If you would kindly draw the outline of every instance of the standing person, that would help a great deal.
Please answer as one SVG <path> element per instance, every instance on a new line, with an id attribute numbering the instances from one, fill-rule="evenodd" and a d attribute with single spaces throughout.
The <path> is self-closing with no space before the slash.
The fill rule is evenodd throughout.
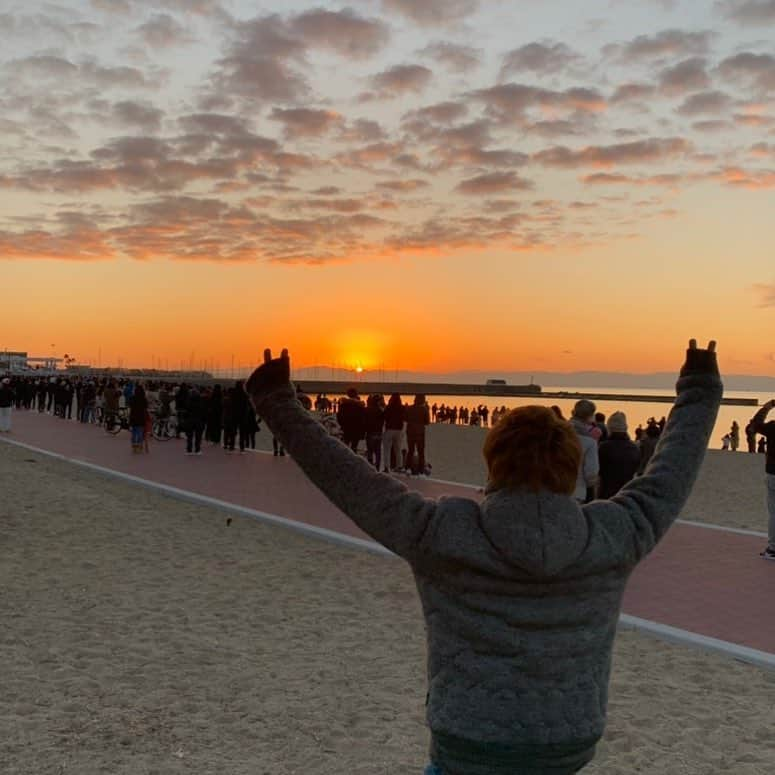
<path id="1" fill-rule="evenodd" d="M 214 445 L 219 445 L 221 440 L 222 430 L 222 421 L 223 399 L 222 388 L 220 384 L 216 384 L 207 402 L 207 414 L 206 437 L 209 442 Z"/>
<path id="2" fill-rule="evenodd" d="M 223 440 L 224 448 L 227 454 L 234 453 L 237 430 L 237 423 L 234 411 L 234 399 L 235 387 L 229 387 L 223 397 L 222 404 Z"/>
<path id="3" fill-rule="evenodd" d="M 256 448 L 256 435 L 260 428 L 257 417 L 251 403 L 248 400 L 247 407 L 247 411 L 245 427 L 246 427 L 246 449 L 255 450 Z"/>
<path id="4" fill-rule="evenodd" d="M 366 419 L 365 404 L 360 400 L 357 390 L 353 387 L 349 387 L 345 397 L 340 400 L 337 419 L 342 430 L 343 442 L 349 446 L 354 452 L 358 452 L 358 444 L 366 435 Z"/>
<path id="5" fill-rule="evenodd" d="M 606 423 L 606 417 L 604 413 L 600 412 L 596 412 L 594 416 L 594 425 L 599 431 L 600 435 L 598 439 L 598 443 L 601 443 L 608 438 L 608 429 Z"/>
<path id="6" fill-rule="evenodd" d="M 384 400 L 382 395 L 375 394 L 368 396 L 365 415 L 366 443 L 366 456 L 369 463 L 373 464 L 379 472 L 382 455 L 382 446 L 384 423 Z"/>
<path id="7" fill-rule="evenodd" d="M 129 422 L 131 437 L 132 451 L 135 453 L 141 453 L 143 449 L 145 427 L 148 404 L 144 389 L 139 383 L 134 389 L 132 395 L 129 400 Z"/>
<path id="8" fill-rule="evenodd" d="M 628 431 L 627 418 L 623 412 L 618 411 L 611 414 L 606 427 L 607 438 L 601 442 L 598 449 L 599 463 L 599 474 L 598 499 L 610 499 L 628 482 L 635 476 L 640 463 L 640 448 L 629 438 Z"/>
<path id="9" fill-rule="evenodd" d="M 739 449 L 740 436 L 740 429 L 737 421 L 733 421 L 730 430 L 730 446 L 732 451 L 735 452 Z"/>
<path id="10" fill-rule="evenodd" d="M 383 471 L 396 470 L 401 467 L 401 453 L 405 411 L 402 402 L 400 394 L 392 393 L 384 412 L 384 424 L 382 458 Z"/>
<path id="11" fill-rule="evenodd" d="M 775 407 L 775 400 L 770 400 L 761 407 L 751 420 L 754 432 L 760 434 L 766 438 L 766 458 L 765 462 L 768 516 L 768 545 L 761 554 L 764 559 L 775 561 L 775 420 L 766 421 L 767 414 Z"/>
<path id="12" fill-rule="evenodd" d="M 587 399 L 581 399 L 574 405 L 570 422 L 579 440 L 582 451 L 582 459 L 579 468 L 574 496 L 580 503 L 589 503 L 594 497 L 594 490 L 597 484 L 599 469 L 599 464 L 597 440 L 591 431 L 594 425 L 595 404 Z"/>
<path id="13" fill-rule="evenodd" d="M 677 385 L 678 394 L 657 453 L 645 476 L 631 480 L 615 498 L 582 506 L 573 498 L 581 456 L 578 437 L 546 407 L 530 406 L 512 410 L 488 435 L 483 449 L 490 478 L 484 502 L 461 498 L 426 499 L 396 479 L 380 474 L 332 437 L 296 402 L 289 380 L 290 365 L 287 351 L 273 361 L 270 351 L 247 383 L 254 406 L 312 482 L 363 531 L 411 565 L 425 618 L 428 680 L 426 714 L 431 736 L 431 773 L 535 773 L 569 775 L 587 766 L 604 731 L 613 648 L 625 585 L 635 567 L 662 539 L 685 504 L 703 461 L 722 395 L 714 344 L 701 351 L 692 339 Z"/>
<path id="14" fill-rule="evenodd" d="M 660 433 L 658 425 L 649 423 L 642 435 L 639 444 L 640 444 L 641 460 L 637 473 L 639 475 L 644 473 L 652 457 L 659 439 Z"/>
<path id="15" fill-rule="evenodd" d="M 0 383 L 0 432 L 10 432 L 12 425 L 12 406 L 14 399 L 14 393 L 11 385 L 11 381 L 9 377 L 4 377 Z"/>
<path id="16" fill-rule="evenodd" d="M 248 407 L 249 401 L 244 389 L 244 381 L 238 380 L 235 384 L 234 391 L 232 395 L 232 405 L 233 419 L 239 434 L 239 452 L 244 455 L 249 433 L 248 424 Z"/>
<path id="17" fill-rule="evenodd" d="M 120 392 L 117 388 L 112 378 L 103 391 L 103 423 L 107 429 L 112 428 L 118 417 L 120 404 Z"/>
<path id="18" fill-rule="evenodd" d="M 753 423 L 749 421 L 745 428 L 745 433 L 748 453 L 756 454 L 756 433 L 753 427 Z"/>
<path id="19" fill-rule="evenodd" d="M 426 426 L 430 423 L 429 409 L 423 394 L 416 394 L 412 405 L 407 408 L 405 417 L 406 421 L 407 452 L 406 465 L 412 475 L 419 476 L 426 476 L 425 445 Z"/>
<path id="20" fill-rule="evenodd" d="M 189 391 L 187 399 L 184 430 L 186 435 L 186 455 L 201 455 L 201 444 L 206 422 L 206 416 L 207 408 L 202 396 L 197 388 L 193 388 Z"/>

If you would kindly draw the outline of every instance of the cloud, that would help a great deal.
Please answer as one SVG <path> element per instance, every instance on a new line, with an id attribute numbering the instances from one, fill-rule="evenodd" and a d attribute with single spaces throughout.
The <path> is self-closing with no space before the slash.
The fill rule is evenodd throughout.
<path id="1" fill-rule="evenodd" d="M 147 132 L 158 131 L 161 127 L 161 122 L 165 113 L 151 104 L 128 100 L 115 103 L 112 107 L 112 119 L 122 125 L 136 126 Z"/>
<path id="2" fill-rule="evenodd" d="M 396 65 L 373 76 L 370 82 L 374 92 L 369 95 L 369 99 L 385 99 L 397 97 L 409 93 L 417 93 L 423 90 L 429 83 L 433 75 L 431 70 L 423 66 L 415 64 Z"/>
<path id="3" fill-rule="evenodd" d="M 9 61 L 5 66 L 11 72 L 21 77 L 40 78 L 46 79 L 51 78 L 59 78 L 77 75 L 79 71 L 78 67 L 68 60 L 62 57 L 51 55 L 35 55 Z"/>
<path id="4" fill-rule="evenodd" d="M 656 94 L 656 87 L 650 84 L 640 83 L 626 83 L 617 87 L 611 98 L 611 102 L 616 104 L 626 102 L 640 102 L 648 100 Z"/>
<path id="5" fill-rule="evenodd" d="M 190 43 L 194 40 L 187 31 L 178 21 L 168 14 L 156 14 L 136 28 L 136 32 L 146 44 L 156 49 L 161 49 Z"/>
<path id="6" fill-rule="evenodd" d="M 404 179 L 402 180 L 380 181 L 375 186 L 379 189 L 396 193 L 410 193 L 429 186 L 427 181 L 420 179 Z"/>
<path id="7" fill-rule="evenodd" d="M 677 112 L 682 115 L 691 117 L 701 115 L 718 115 L 723 113 L 727 113 L 732 102 L 732 98 L 728 95 L 720 91 L 713 90 L 711 91 L 705 91 L 693 94 L 686 98 L 682 104 L 677 108 Z"/>
<path id="8" fill-rule="evenodd" d="M 407 130 L 416 136 L 421 137 L 427 136 L 432 129 L 430 125 L 448 125 L 466 116 L 468 112 L 468 107 L 464 102 L 446 101 L 425 106 L 425 107 L 407 112 L 402 118 L 402 122 Z"/>
<path id="9" fill-rule="evenodd" d="M 679 96 L 688 92 L 706 88 L 710 83 L 710 79 L 706 70 L 706 59 L 699 57 L 693 57 L 682 61 L 674 66 L 663 69 L 659 75 L 659 86 L 662 93 L 669 96 Z"/>
<path id="10" fill-rule="evenodd" d="M 684 31 L 676 29 L 667 29 L 652 35 L 641 35 L 624 44 L 614 44 L 604 47 L 604 54 L 612 56 L 623 62 L 629 62 L 705 54 L 709 49 L 712 33 L 707 31 Z"/>
<path id="11" fill-rule="evenodd" d="M 746 81 L 762 92 L 769 93 L 775 91 L 775 56 L 768 54 L 758 54 L 750 52 L 743 52 L 724 59 L 718 64 L 718 71 L 721 76 L 733 81 Z"/>
<path id="12" fill-rule="evenodd" d="M 362 59 L 370 57 L 379 52 L 389 40 L 389 27 L 378 19 L 368 19 L 360 16 L 348 9 L 340 11 L 330 11 L 320 8 L 302 13 L 292 18 L 289 23 L 290 32 L 298 35 L 311 47 L 331 50 L 338 54 L 351 59 Z"/>
<path id="13" fill-rule="evenodd" d="M 0 258 L 8 260 L 28 260 L 45 259 L 91 261 L 116 258 L 117 254 L 106 234 L 82 216 L 74 219 L 66 217 L 59 219 L 59 228 L 48 228 L 44 227 L 18 232 L 0 230 Z"/>
<path id="14" fill-rule="evenodd" d="M 634 164 L 659 161 L 687 154 L 692 148 L 692 144 L 684 138 L 672 137 L 674 138 L 655 138 L 605 146 L 590 146 L 580 150 L 572 150 L 563 146 L 558 146 L 535 153 L 532 157 L 534 161 L 550 167 L 571 168 L 586 166 L 613 166 L 621 164 Z"/>
<path id="15" fill-rule="evenodd" d="M 733 126 L 730 122 L 718 119 L 711 120 L 705 120 L 697 121 L 692 123 L 692 129 L 698 132 L 711 133 L 727 131 L 733 128 Z"/>
<path id="16" fill-rule="evenodd" d="M 464 180 L 455 187 L 457 192 L 468 195 L 489 195 L 520 190 L 529 190 L 534 187 L 532 183 L 513 172 L 493 172 Z"/>
<path id="17" fill-rule="evenodd" d="M 479 5 L 478 0 L 382 0 L 382 8 L 389 12 L 398 12 L 417 24 L 430 27 L 443 26 L 455 23 L 475 12 Z"/>
<path id="18" fill-rule="evenodd" d="M 582 61 L 582 57 L 567 45 L 561 42 L 545 41 L 547 42 L 533 42 L 512 50 L 504 55 L 500 73 L 501 79 L 527 71 L 539 74 L 556 73 L 561 72 Z"/>
<path id="19" fill-rule="evenodd" d="M 482 58 L 482 51 L 473 47 L 444 41 L 429 44 L 418 52 L 419 55 L 428 57 L 445 67 L 454 72 L 463 73 L 469 72 L 481 64 Z"/>
<path id="20" fill-rule="evenodd" d="M 371 143 L 381 141 L 387 139 L 387 133 L 377 121 L 371 119 L 359 118 L 342 127 L 337 139 L 342 141 L 360 143 Z"/>
<path id="21" fill-rule="evenodd" d="M 762 308 L 775 307 L 775 284 L 765 284 L 757 283 L 752 286 L 754 293 L 758 296 L 759 302 L 757 306 Z M 771 353 L 770 359 L 775 361 L 775 356 L 774 358 Z"/>
<path id="22" fill-rule="evenodd" d="M 295 108 L 285 109 L 275 108 L 269 116 L 271 120 L 277 121 L 283 124 L 285 136 L 290 139 L 294 139 L 306 137 L 318 137 L 324 135 L 343 124 L 343 119 L 341 115 L 333 111 L 317 109 L 301 108 Z"/>
<path id="23" fill-rule="evenodd" d="M 635 186 L 661 186 L 671 188 L 675 188 L 690 179 L 680 174 L 671 173 L 647 176 L 634 176 L 617 173 L 594 173 L 580 178 L 581 182 L 587 185 L 601 185 L 610 186 L 614 185 Z"/>
<path id="24" fill-rule="evenodd" d="M 775 170 L 750 170 L 739 167 L 726 167 L 716 174 L 716 178 L 731 187 L 740 188 L 750 190 L 769 190 L 775 188 Z"/>
<path id="25" fill-rule="evenodd" d="M 719 4 L 726 17 L 745 25 L 757 25 L 775 23 L 775 0 L 727 0 Z"/>
<path id="26" fill-rule="evenodd" d="M 598 112 L 606 109 L 606 99 L 597 90 L 581 87 L 571 88 L 564 91 L 555 91 L 517 83 L 507 83 L 471 92 L 468 96 L 473 100 L 484 103 L 487 113 L 503 123 L 510 123 L 514 121 L 525 121 L 527 112 L 532 108 L 551 108 L 562 110 L 586 112 Z"/>

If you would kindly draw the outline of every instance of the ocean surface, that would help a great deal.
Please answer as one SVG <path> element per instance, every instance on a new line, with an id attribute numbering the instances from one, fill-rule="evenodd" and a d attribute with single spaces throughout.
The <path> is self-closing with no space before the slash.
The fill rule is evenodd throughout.
<path id="1" fill-rule="evenodd" d="M 465 406 L 470 409 L 482 405 L 487 406 L 490 411 L 496 407 L 514 408 L 528 405 L 559 406 L 565 417 L 569 417 L 577 398 L 567 399 L 532 397 L 515 397 L 449 396 L 427 395 L 429 405 Z M 662 402 L 596 401 L 597 410 L 608 416 L 615 411 L 623 411 L 627 417 L 631 438 L 639 423 L 645 427 L 649 417 L 660 418 L 669 414 L 671 404 Z M 721 405 L 717 421 L 709 442 L 709 449 L 722 449 L 722 438 L 730 429 L 734 420 L 740 427 L 740 450 L 747 451 L 744 432 L 745 426 L 757 410 L 757 406 L 735 406 Z M 675 394 L 670 389 L 648 389 L 596 387 L 542 386 L 545 392 L 562 392 L 589 394 L 630 394 L 662 396 Z M 746 391 L 727 391 L 724 397 L 749 398 L 757 399 L 759 406 L 775 396 Z M 411 403 L 413 396 L 403 396 L 404 403 Z M 775 420 L 775 410 L 770 417 Z"/>

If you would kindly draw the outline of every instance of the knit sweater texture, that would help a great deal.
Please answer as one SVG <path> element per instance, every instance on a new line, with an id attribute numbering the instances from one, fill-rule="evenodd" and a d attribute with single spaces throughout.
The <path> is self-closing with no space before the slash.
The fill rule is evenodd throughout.
<path id="1" fill-rule="evenodd" d="M 416 581 L 427 629 L 427 712 L 433 760 L 449 775 L 522 771 L 498 764 L 498 755 L 473 769 L 455 752 L 470 742 L 472 750 L 506 750 L 505 763 L 514 751 L 545 746 L 548 755 L 558 747 L 593 746 L 604 730 L 613 643 L 625 585 L 634 567 L 657 545 L 685 504 L 703 460 L 723 392 L 719 376 L 693 373 L 678 379 L 676 400 L 662 437 L 644 475 L 630 481 L 613 499 L 581 505 L 571 496 L 503 489 L 490 492 L 482 502 L 457 496 L 428 500 L 392 476 L 381 474 L 333 437 L 298 403 L 289 384 L 252 397 L 257 410 L 310 480 L 366 533 L 410 564 Z"/>

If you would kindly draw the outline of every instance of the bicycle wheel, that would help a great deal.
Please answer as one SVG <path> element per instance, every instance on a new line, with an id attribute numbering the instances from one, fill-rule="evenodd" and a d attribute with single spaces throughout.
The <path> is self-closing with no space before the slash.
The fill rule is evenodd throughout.
<path id="1" fill-rule="evenodd" d="M 122 427 L 121 419 L 116 414 L 106 414 L 104 422 L 105 431 L 115 436 L 121 431 Z"/>
<path id="2" fill-rule="evenodd" d="M 174 438 L 174 429 L 169 418 L 157 419 L 153 421 L 152 434 L 155 440 L 160 441 L 167 441 Z"/>

